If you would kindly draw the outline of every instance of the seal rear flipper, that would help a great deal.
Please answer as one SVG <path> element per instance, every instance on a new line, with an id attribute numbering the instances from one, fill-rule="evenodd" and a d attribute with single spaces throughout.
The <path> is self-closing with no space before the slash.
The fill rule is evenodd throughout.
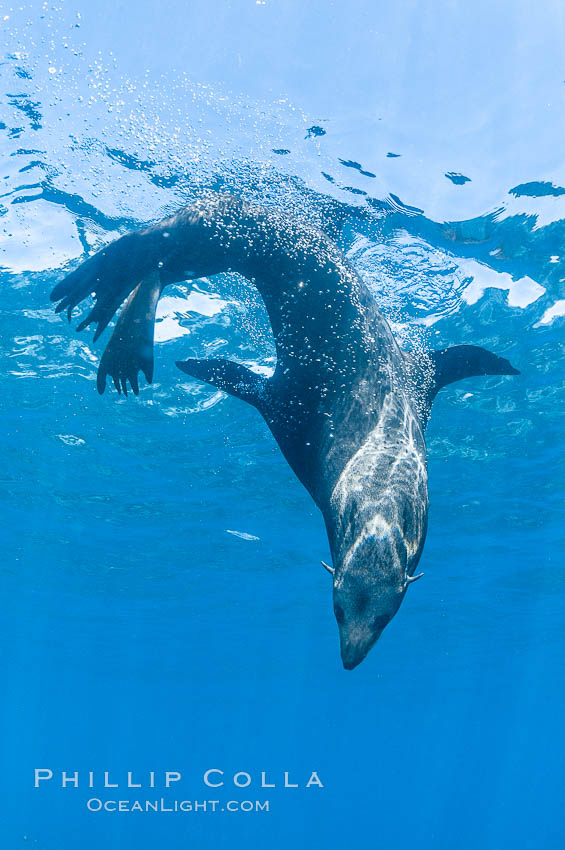
<path id="1" fill-rule="evenodd" d="M 76 329 L 81 330 L 96 322 L 95 340 L 97 339 L 123 301 L 152 268 L 150 252 L 146 248 L 146 239 L 141 238 L 142 234 L 135 232 L 125 235 L 103 248 L 84 262 L 55 286 L 51 293 L 51 300 L 60 302 L 56 308 L 56 312 L 66 311 L 70 322 L 73 309 L 91 293 L 96 302 L 87 316 Z"/>
<path id="2" fill-rule="evenodd" d="M 268 379 L 252 371 L 241 364 L 225 359 L 191 359 L 176 362 L 177 367 L 189 375 L 210 384 L 218 389 L 226 392 L 251 404 L 261 411 L 265 408 L 266 392 Z"/>
<path id="3" fill-rule="evenodd" d="M 127 396 L 128 379 L 135 395 L 139 394 L 138 373 L 142 371 L 148 383 L 152 382 L 154 365 L 153 354 L 155 314 L 157 304 L 162 288 L 159 272 L 153 272 L 134 289 L 120 315 L 100 362 L 97 378 L 97 388 L 100 395 L 104 392 L 106 385 L 106 377 L 110 375 L 118 392 Z"/>

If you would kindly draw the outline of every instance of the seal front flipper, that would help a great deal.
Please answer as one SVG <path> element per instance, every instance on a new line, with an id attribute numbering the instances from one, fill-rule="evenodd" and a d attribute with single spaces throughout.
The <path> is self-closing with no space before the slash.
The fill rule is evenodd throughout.
<path id="1" fill-rule="evenodd" d="M 481 347 L 469 345 L 460 345 L 434 352 L 430 355 L 434 366 L 434 384 L 432 390 L 432 400 L 440 389 L 450 383 L 469 377 L 487 375 L 516 375 L 521 374 L 510 363 L 507 359 L 498 356 Z"/>
<path id="2" fill-rule="evenodd" d="M 107 375 L 111 375 L 118 394 L 123 390 L 126 397 L 128 379 L 135 395 L 139 394 L 138 374 L 141 370 L 150 384 L 153 380 L 153 352 L 155 315 L 157 303 L 163 287 L 160 278 L 159 272 L 153 272 L 134 289 L 120 315 L 111 337 L 101 359 L 97 377 L 97 387 L 100 394 L 105 391 Z"/>
<path id="3" fill-rule="evenodd" d="M 481 347 L 469 345 L 459 345 L 427 354 L 418 362 L 414 355 L 406 355 L 409 375 L 415 365 L 417 382 L 416 395 L 423 396 L 423 417 L 426 424 L 434 400 L 438 392 L 446 385 L 468 377 L 488 375 L 519 375 L 519 371 L 513 367 L 507 359 L 498 356 Z"/>
<path id="4" fill-rule="evenodd" d="M 266 408 L 268 379 L 263 376 L 252 371 L 241 364 L 225 359 L 191 359 L 176 362 L 177 367 L 190 376 L 206 382 L 219 389 L 237 397 L 253 405 L 262 412 Z"/>

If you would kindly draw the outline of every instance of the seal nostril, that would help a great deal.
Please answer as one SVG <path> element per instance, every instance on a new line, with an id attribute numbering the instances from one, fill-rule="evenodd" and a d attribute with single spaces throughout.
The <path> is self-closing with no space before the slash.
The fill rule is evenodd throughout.
<path id="1" fill-rule="evenodd" d="M 343 624 L 345 617 L 343 609 L 338 603 L 334 607 L 334 612 L 336 620 L 339 625 Z"/>

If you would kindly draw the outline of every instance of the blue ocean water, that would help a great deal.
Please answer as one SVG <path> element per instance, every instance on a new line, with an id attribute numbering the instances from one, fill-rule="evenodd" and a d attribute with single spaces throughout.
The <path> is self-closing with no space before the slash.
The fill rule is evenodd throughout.
<path id="1" fill-rule="evenodd" d="M 556 3 L 503 3 L 370 4 L 245 2 L 112 4 L 104 0 L 92 8 L 81 2 L 1 7 L 2 41 L 0 139 L 3 186 L 0 199 L 1 354 L 4 436 L 2 530 L 2 847 L 48 850 L 178 848 L 337 848 L 358 844 L 378 850 L 557 850 L 565 845 L 562 809 L 564 730 L 563 424 L 563 243 L 565 232 L 563 13 Z M 96 393 L 96 370 L 104 345 L 55 316 L 48 294 L 61 277 L 106 242 L 177 209 L 210 187 L 234 191 L 330 228 L 352 263 L 367 280 L 403 346 L 415 350 L 464 343 L 480 344 L 510 359 L 522 375 L 471 379 L 441 391 L 428 426 L 430 525 L 421 567 L 425 573 L 366 660 L 353 673 L 342 670 L 329 579 L 319 562 L 330 559 L 321 515 L 286 464 L 257 411 L 178 372 L 174 360 L 220 354 L 272 369 L 272 337 L 260 299 L 244 279 L 227 275 L 167 290 L 158 310 L 155 382 L 136 398 Z M 87 800 L 160 800 L 269 801 L 269 811 L 89 812 Z M 224 770 L 225 787 L 211 789 L 201 779 L 207 769 Z M 61 787 L 61 772 L 79 772 L 79 787 Z M 54 778 L 34 787 L 34 769 L 51 770 Z M 164 771 L 179 771 L 183 779 L 164 789 Z M 249 773 L 251 785 L 236 789 L 231 776 Z M 324 785 L 304 787 L 314 770 Z M 101 787 L 105 770 L 119 789 Z M 128 770 L 143 789 L 126 788 Z"/>

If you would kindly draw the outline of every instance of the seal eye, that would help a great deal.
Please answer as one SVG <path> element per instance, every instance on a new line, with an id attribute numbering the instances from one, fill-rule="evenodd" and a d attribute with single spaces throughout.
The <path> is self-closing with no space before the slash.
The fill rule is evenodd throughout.
<path id="1" fill-rule="evenodd" d="M 341 625 L 344 622 L 345 618 L 344 612 L 342 607 L 338 604 L 337 603 L 334 607 L 335 618 L 336 618 L 337 623 Z"/>

